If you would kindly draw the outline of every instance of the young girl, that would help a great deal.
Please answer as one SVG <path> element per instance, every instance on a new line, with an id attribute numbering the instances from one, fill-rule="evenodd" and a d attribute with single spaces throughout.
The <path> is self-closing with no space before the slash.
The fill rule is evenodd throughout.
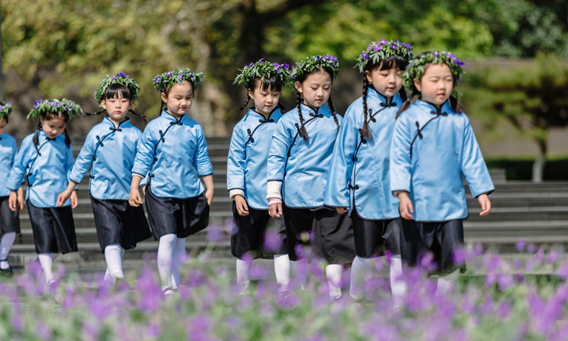
<path id="1" fill-rule="evenodd" d="M 154 85 L 161 93 L 161 115 L 149 123 L 141 138 L 132 171 L 133 175 L 129 200 L 130 205 L 137 207 L 142 203 L 138 187 L 142 179 L 148 174 L 150 179 L 145 192 L 150 225 L 155 239 L 159 240 L 158 259 L 158 268 L 162 282 L 162 288 L 165 295 L 169 296 L 177 289 L 180 279 L 177 264 L 185 251 L 185 238 L 207 227 L 209 220 L 209 211 L 213 196 L 213 172 L 203 131 L 200 125 L 186 115 L 190 108 L 197 88 L 204 76 L 200 73 L 194 73 L 189 69 L 181 71 L 176 69 L 154 77 Z M 201 176 L 206 188 L 200 183 Z"/>
<path id="2" fill-rule="evenodd" d="M 412 47 L 397 40 L 391 41 L 382 40 L 378 43 L 373 43 L 356 59 L 359 70 L 363 73 L 363 97 L 358 99 L 348 108 L 337 138 L 332 159 L 325 200 L 327 206 L 335 207 L 340 214 L 349 211 L 353 224 L 356 255 L 352 265 L 350 295 L 357 300 L 363 299 L 363 285 L 361 279 L 371 258 L 384 254 L 385 249 L 391 251 L 394 256 L 391 260 L 390 278 L 393 295 L 401 295 L 404 291 L 404 286 L 397 279 L 402 273 L 399 245 L 402 222 L 398 212 L 398 199 L 391 195 L 389 176 L 389 161 L 391 141 L 398 109 L 406 98 L 406 94 L 402 84 L 402 74 L 412 56 Z"/>
<path id="3" fill-rule="evenodd" d="M 50 285 L 56 282 L 52 272 L 52 263 L 57 254 L 77 251 L 77 244 L 74 223 L 71 209 L 77 207 L 77 197 L 74 191 L 69 198 L 61 208 L 57 203 L 58 194 L 65 190 L 69 182 L 66 176 L 73 166 L 74 160 L 70 139 L 67 133 L 66 126 L 68 120 L 82 114 L 81 107 L 72 101 L 65 99 L 53 99 L 49 100 L 36 101 L 35 106 L 28 115 L 28 118 L 39 118 L 37 130 L 32 134 L 24 138 L 20 150 L 17 155 L 9 177 L 7 188 L 11 191 L 9 199 L 11 211 L 17 211 L 17 193 L 26 175 L 28 180 L 27 203 L 34 238 L 35 246 L 39 261 L 44 272 L 46 283 Z"/>
<path id="4" fill-rule="evenodd" d="M 20 224 L 18 211 L 23 209 L 24 205 L 23 191 L 21 185 L 17 192 L 17 210 L 11 211 L 9 204 L 9 196 L 10 192 L 6 186 L 7 182 L 8 176 L 14 163 L 17 152 L 16 140 L 11 136 L 5 133 L 5 129 L 8 122 L 8 118 L 12 111 L 11 103 L 6 103 L 0 102 L 0 174 L 4 175 L 2 180 L 0 180 L 0 233 L 2 233 L 2 237 L 0 241 L 0 276 L 11 277 L 13 273 L 7 259 L 8 254 L 15 240 L 17 233 L 20 233 Z"/>
<path id="5" fill-rule="evenodd" d="M 330 95 L 332 86 L 338 71 L 337 57 L 325 56 L 312 56 L 298 63 L 292 72 L 291 78 L 297 91 L 297 107 L 282 117 L 274 134 L 269 154 L 267 196 L 269 203 L 269 212 L 272 217 L 284 216 L 287 234 L 289 256 L 291 260 L 297 260 L 299 250 L 306 240 L 307 235 L 313 235 L 311 242 L 316 254 L 326 259 L 329 264 L 326 269 L 331 299 L 338 299 L 341 295 L 340 282 L 344 263 L 351 263 L 354 256 L 354 245 L 350 219 L 346 214 L 338 214 L 336 210 L 324 207 L 324 196 L 333 148 L 342 118 L 335 113 Z"/>
<path id="6" fill-rule="evenodd" d="M 62 206 L 91 167 L 89 189 L 99 243 L 107 264 L 105 279 L 114 280 L 123 278 L 122 260 L 125 250 L 136 248 L 136 243 L 152 236 L 142 207 L 132 207 L 128 203 L 132 178 L 132 168 L 139 138 L 142 134 L 140 130 L 132 125 L 126 116 L 128 112 L 134 113 L 131 106 L 138 100 L 139 87 L 134 80 L 124 73 L 120 73 L 112 77 L 108 76 L 104 77 L 94 95 L 100 106 L 100 111 L 89 115 L 96 115 L 108 112 L 103 121 L 91 129 L 69 175 L 70 182 L 66 190 L 58 196 L 58 205 Z"/>
<path id="7" fill-rule="evenodd" d="M 411 62 L 404 75 L 404 83 L 412 92 L 414 104 L 408 101 L 400 108 L 393 138 L 390 161 L 390 171 L 391 191 L 400 199 L 399 212 L 403 219 L 415 219 L 423 250 L 432 252 L 440 275 L 453 275 L 438 280 L 438 289 L 445 291 L 451 286 L 451 280 L 457 276 L 456 266 L 452 260 L 453 250 L 464 242 L 463 221 L 469 216 L 462 176 L 467 180 L 472 196 L 477 198 L 482 208 L 481 217 L 490 213 L 491 205 L 488 195 L 495 190 L 467 116 L 463 112 L 463 107 L 452 94 L 463 72 L 462 63 L 449 52 L 427 52 L 419 55 Z M 415 263 L 416 259 L 406 259 L 411 264 Z"/>
<path id="8" fill-rule="evenodd" d="M 285 227 L 281 218 L 275 218 L 274 222 L 277 227 L 281 245 L 276 249 L 268 249 L 264 247 L 266 230 L 270 220 L 266 195 L 267 160 L 273 133 L 279 120 L 282 116 L 279 103 L 280 93 L 283 84 L 287 82 L 290 75 L 287 64 L 270 63 L 262 60 L 245 67 L 234 82 L 247 86 L 247 100 L 241 110 L 245 108 L 252 98 L 255 107 L 250 109 L 243 119 L 234 127 L 229 152 L 227 168 L 227 184 L 230 196 L 233 200 L 233 214 L 236 230 L 231 239 L 231 251 L 236 258 L 237 280 L 242 292 L 246 292 L 250 282 L 249 270 L 251 262 L 245 258 L 256 258 L 273 256 L 276 279 L 282 290 L 286 290 L 289 280 L 290 265 L 285 237 Z"/>

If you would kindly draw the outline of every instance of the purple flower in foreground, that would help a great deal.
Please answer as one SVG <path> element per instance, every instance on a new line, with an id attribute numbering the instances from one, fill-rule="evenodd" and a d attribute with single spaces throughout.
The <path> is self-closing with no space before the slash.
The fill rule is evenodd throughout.
<path id="1" fill-rule="evenodd" d="M 531 253 L 535 253 L 536 249 L 536 245 L 532 243 L 530 244 L 529 244 L 527 248 L 527 252 L 533 254 Z"/>
<path id="2" fill-rule="evenodd" d="M 516 246 L 517 251 L 521 252 L 522 251 L 523 251 L 526 245 L 526 244 L 525 240 L 521 238 L 517 241 Z"/>

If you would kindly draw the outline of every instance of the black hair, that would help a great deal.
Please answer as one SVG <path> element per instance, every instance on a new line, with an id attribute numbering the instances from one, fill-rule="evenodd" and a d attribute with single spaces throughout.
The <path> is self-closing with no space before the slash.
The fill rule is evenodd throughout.
<path id="1" fill-rule="evenodd" d="M 116 98 L 125 98 L 129 100 L 129 101 L 133 101 L 133 95 L 128 88 L 124 84 L 115 83 L 108 86 L 106 90 L 103 98 L 105 101 L 109 99 Z M 129 109 L 129 112 L 143 119 L 146 124 L 148 121 L 147 117 L 143 114 L 139 114 L 131 109 Z M 101 111 L 91 113 L 87 113 L 83 116 L 99 115 L 107 111 L 104 109 L 99 110 Z"/>
<path id="2" fill-rule="evenodd" d="M 308 141 L 308 137 L 307 132 L 305 126 L 305 121 L 302 114 L 301 107 L 302 97 L 300 92 L 298 91 L 296 96 L 297 100 L 297 107 L 299 116 L 300 124 L 297 128 L 301 137 L 306 141 Z M 326 72 L 333 80 L 334 73 L 332 69 L 328 67 L 321 67 L 310 72 L 311 73 L 306 72 L 299 76 L 295 81 L 302 83 L 306 80 L 308 76 L 316 73 L 322 71 Z M 338 130 L 340 126 L 339 123 L 336 112 L 335 113 L 333 102 L 330 95 L 327 103 L 331 111 Z"/>
<path id="3" fill-rule="evenodd" d="M 39 130 L 41 129 L 42 125 L 41 121 L 44 120 L 44 121 L 48 121 L 56 117 L 62 117 L 65 123 L 67 124 L 69 117 L 67 113 L 63 111 L 61 111 L 57 113 L 57 114 L 49 112 L 42 113 L 40 116 L 36 130 L 33 137 L 33 142 L 36 147 L 36 149 L 39 144 Z M 67 128 L 64 129 L 65 138 L 65 142 L 68 148 L 70 146 L 71 142 L 70 138 L 67 131 Z"/>
<path id="4" fill-rule="evenodd" d="M 422 94 L 418 91 L 414 85 L 412 85 L 410 98 L 406 100 L 403 104 L 399 109 L 397 113 L 397 120 L 400 115 L 409 108 L 412 101 L 414 103 L 416 99 L 420 99 Z M 461 114 L 465 111 L 464 107 L 461 102 L 459 102 L 457 98 L 452 94 L 449 99 L 451 109 L 454 110 L 457 114 Z M 418 59 L 431 51 L 427 51 L 422 53 L 414 58 Z M 430 64 L 427 64 L 424 69 L 424 73 L 426 70 Z"/>
<path id="5" fill-rule="evenodd" d="M 173 86 L 173 84 L 171 87 L 169 83 L 165 83 L 167 84 L 164 84 L 161 91 L 159 92 L 165 94 L 166 98 L 169 96 L 169 92 Z M 163 112 L 165 107 L 166 107 L 166 103 L 162 100 L 161 99 L 161 103 L 159 115 Z M 193 97 L 195 97 L 195 93 L 196 91 L 194 86 L 193 83 L 187 80 L 184 81 L 186 81 L 191 85 L 193 94 L 192 93 Z"/>
<path id="6" fill-rule="evenodd" d="M 262 83 L 262 90 L 265 91 L 269 89 L 275 90 L 280 92 L 283 85 L 281 79 L 275 76 L 265 79 Z M 247 98 L 244 104 L 240 109 L 240 111 L 247 107 L 251 99 L 251 98 L 248 92 L 249 90 L 254 91 L 258 87 L 261 80 L 259 77 L 255 77 L 248 82 L 247 87 Z M 283 107 L 279 102 L 279 107 L 283 108 Z"/>
<path id="7" fill-rule="evenodd" d="M 380 67 L 380 70 L 389 70 L 393 68 L 397 68 L 403 72 L 406 68 L 408 63 L 402 56 L 394 55 L 384 60 L 380 60 L 376 63 L 369 63 L 365 66 L 364 71 L 369 71 L 369 73 Z M 367 77 L 364 73 L 363 78 L 363 94 L 362 98 L 363 102 L 364 120 L 362 128 L 361 133 L 364 138 L 372 139 L 372 134 L 369 128 L 368 121 L 368 116 L 371 116 L 371 110 L 368 110 L 367 105 L 367 98 L 368 88 L 370 85 L 368 81 Z M 398 92 L 403 102 L 405 102 L 407 98 L 406 91 L 403 85 Z"/>

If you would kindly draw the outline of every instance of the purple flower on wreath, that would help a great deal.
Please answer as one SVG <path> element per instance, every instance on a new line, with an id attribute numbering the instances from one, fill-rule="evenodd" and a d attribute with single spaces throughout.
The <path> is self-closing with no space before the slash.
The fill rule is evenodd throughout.
<path id="1" fill-rule="evenodd" d="M 114 76 L 110 79 L 112 80 L 116 80 L 116 76 Z"/>
<path id="2" fill-rule="evenodd" d="M 391 44 L 391 48 L 395 50 L 397 50 L 397 45 L 395 44 Z"/>
<path id="3" fill-rule="evenodd" d="M 276 69 L 277 73 L 281 73 L 283 71 L 279 68 Z"/>
<path id="4" fill-rule="evenodd" d="M 166 75 L 166 76 L 170 77 L 168 76 L 171 76 L 171 72 L 167 72 Z"/>
<path id="5" fill-rule="evenodd" d="M 362 53 L 361 56 L 364 61 L 368 59 L 369 57 L 367 53 Z"/>
<path id="6" fill-rule="evenodd" d="M 286 68 L 287 70 L 289 67 L 289 65 L 285 63 L 281 65 L 283 66 L 282 67 Z"/>
<path id="7" fill-rule="evenodd" d="M 435 52 L 431 54 L 435 57 L 438 57 L 440 55 L 436 52 Z"/>
<path id="8" fill-rule="evenodd" d="M 61 103 L 58 102 L 56 106 L 59 108 L 61 107 Z"/>
<path id="9" fill-rule="evenodd" d="M 178 77 L 180 80 L 183 80 L 183 74 L 179 74 Z"/>
<path id="10" fill-rule="evenodd" d="M 159 76 L 155 78 L 155 82 L 158 83 L 161 81 L 161 76 L 160 78 Z"/>
<path id="11" fill-rule="evenodd" d="M 275 63 L 272 64 L 276 67 L 280 66 L 279 65 L 279 64 L 275 62 Z"/>
<path id="12" fill-rule="evenodd" d="M 56 103 L 53 102 L 50 102 L 49 105 L 52 106 Z"/>
<path id="13" fill-rule="evenodd" d="M 383 39 L 383 40 L 380 41 L 379 44 L 382 45 L 389 43 L 387 41 Z"/>
<path id="14" fill-rule="evenodd" d="M 254 65 L 255 64 L 251 62 L 249 65 L 249 67 L 253 67 Z"/>
<path id="15" fill-rule="evenodd" d="M 3 110 L 5 108 L 2 106 L 0 106 L 0 110 Z"/>
<path id="16" fill-rule="evenodd" d="M 373 45 L 371 44 L 367 47 L 367 51 L 368 51 L 372 50 L 370 49 L 373 48 Z"/>
<path id="17" fill-rule="evenodd" d="M 11 102 L 8 102 L 7 105 L 10 106 L 12 105 Z"/>
<path id="18" fill-rule="evenodd" d="M 189 73 L 189 77 L 194 77 L 194 75 L 191 71 L 191 73 Z"/>
<path id="19" fill-rule="evenodd" d="M 262 61 L 258 64 L 263 65 L 266 63 L 263 61 Z"/>

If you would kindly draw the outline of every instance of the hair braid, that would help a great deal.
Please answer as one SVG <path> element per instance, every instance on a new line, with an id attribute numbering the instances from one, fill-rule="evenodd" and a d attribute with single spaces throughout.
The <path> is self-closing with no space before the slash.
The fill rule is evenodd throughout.
<path id="1" fill-rule="evenodd" d="M 41 119 L 38 123 L 36 130 L 33 137 L 33 142 L 36 147 L 39 145 L 39 131 L 41 127 Z"/>
<path id="2" fill-rule="evenodd" d="M 339 121 L 337 117 L 337 115 L 335 111 L 332 99 L 330 94 L 328 101 L 329 109 L 331 110 L 333 118 L 337 126 L 337 127 L 338 132 L 340 127 Z"/>
<path id="3" fill-rule="evenodd" d="M 247 98 L 244 104 L 240 109 L 241 112 L 249 103 L 251 99 L 250 95 L 247 92 Z"/>
<path id="4" fill-rule="evenodd" d="M 67 128 L 64 129 L 65 141 L 66 145 L 68 148 L 71 144 L 71 140 L 68 134 L 67 129 Z"/>
<path id="5" fill-rule="evenodd" d="M 308 139 L 308 135 L 304 125 L 304 121 L 301 109 L 301 93 L 297 91 L 297 107 L 299 116 L 300 124 L 299 130 L 299 134 L 307 143 Z"/>
<path id="6" fill-rule="evenodd" d="M 143 119 L 145 123 L 148 123 L 148 119 L 145 115 L 141 114 L 138 113 L 131 109 L 129 109 L 129 112 L 136 116 L 137 116 Z"/>
<path id="7" fill-rule="evenodd" d="M 106 111 L 105 109 L 101 109 L 100 111 L 90 113 L 86 113 L 82 116 L 84 117 L 88 116 L 99 115 L 105 112 Z"/>
<path id="8" fill-rule="evenodd" d="M 372 138 L 372 135 L 369 128 L 368 121 L 368 115 L 367 98 L 369 83 L 366 76 L 364 74 L 363 90 L 363 94 L 362 98 L 363 102 L 364 120 L 361 132 L 363 137 L 366 138 Z"/>

